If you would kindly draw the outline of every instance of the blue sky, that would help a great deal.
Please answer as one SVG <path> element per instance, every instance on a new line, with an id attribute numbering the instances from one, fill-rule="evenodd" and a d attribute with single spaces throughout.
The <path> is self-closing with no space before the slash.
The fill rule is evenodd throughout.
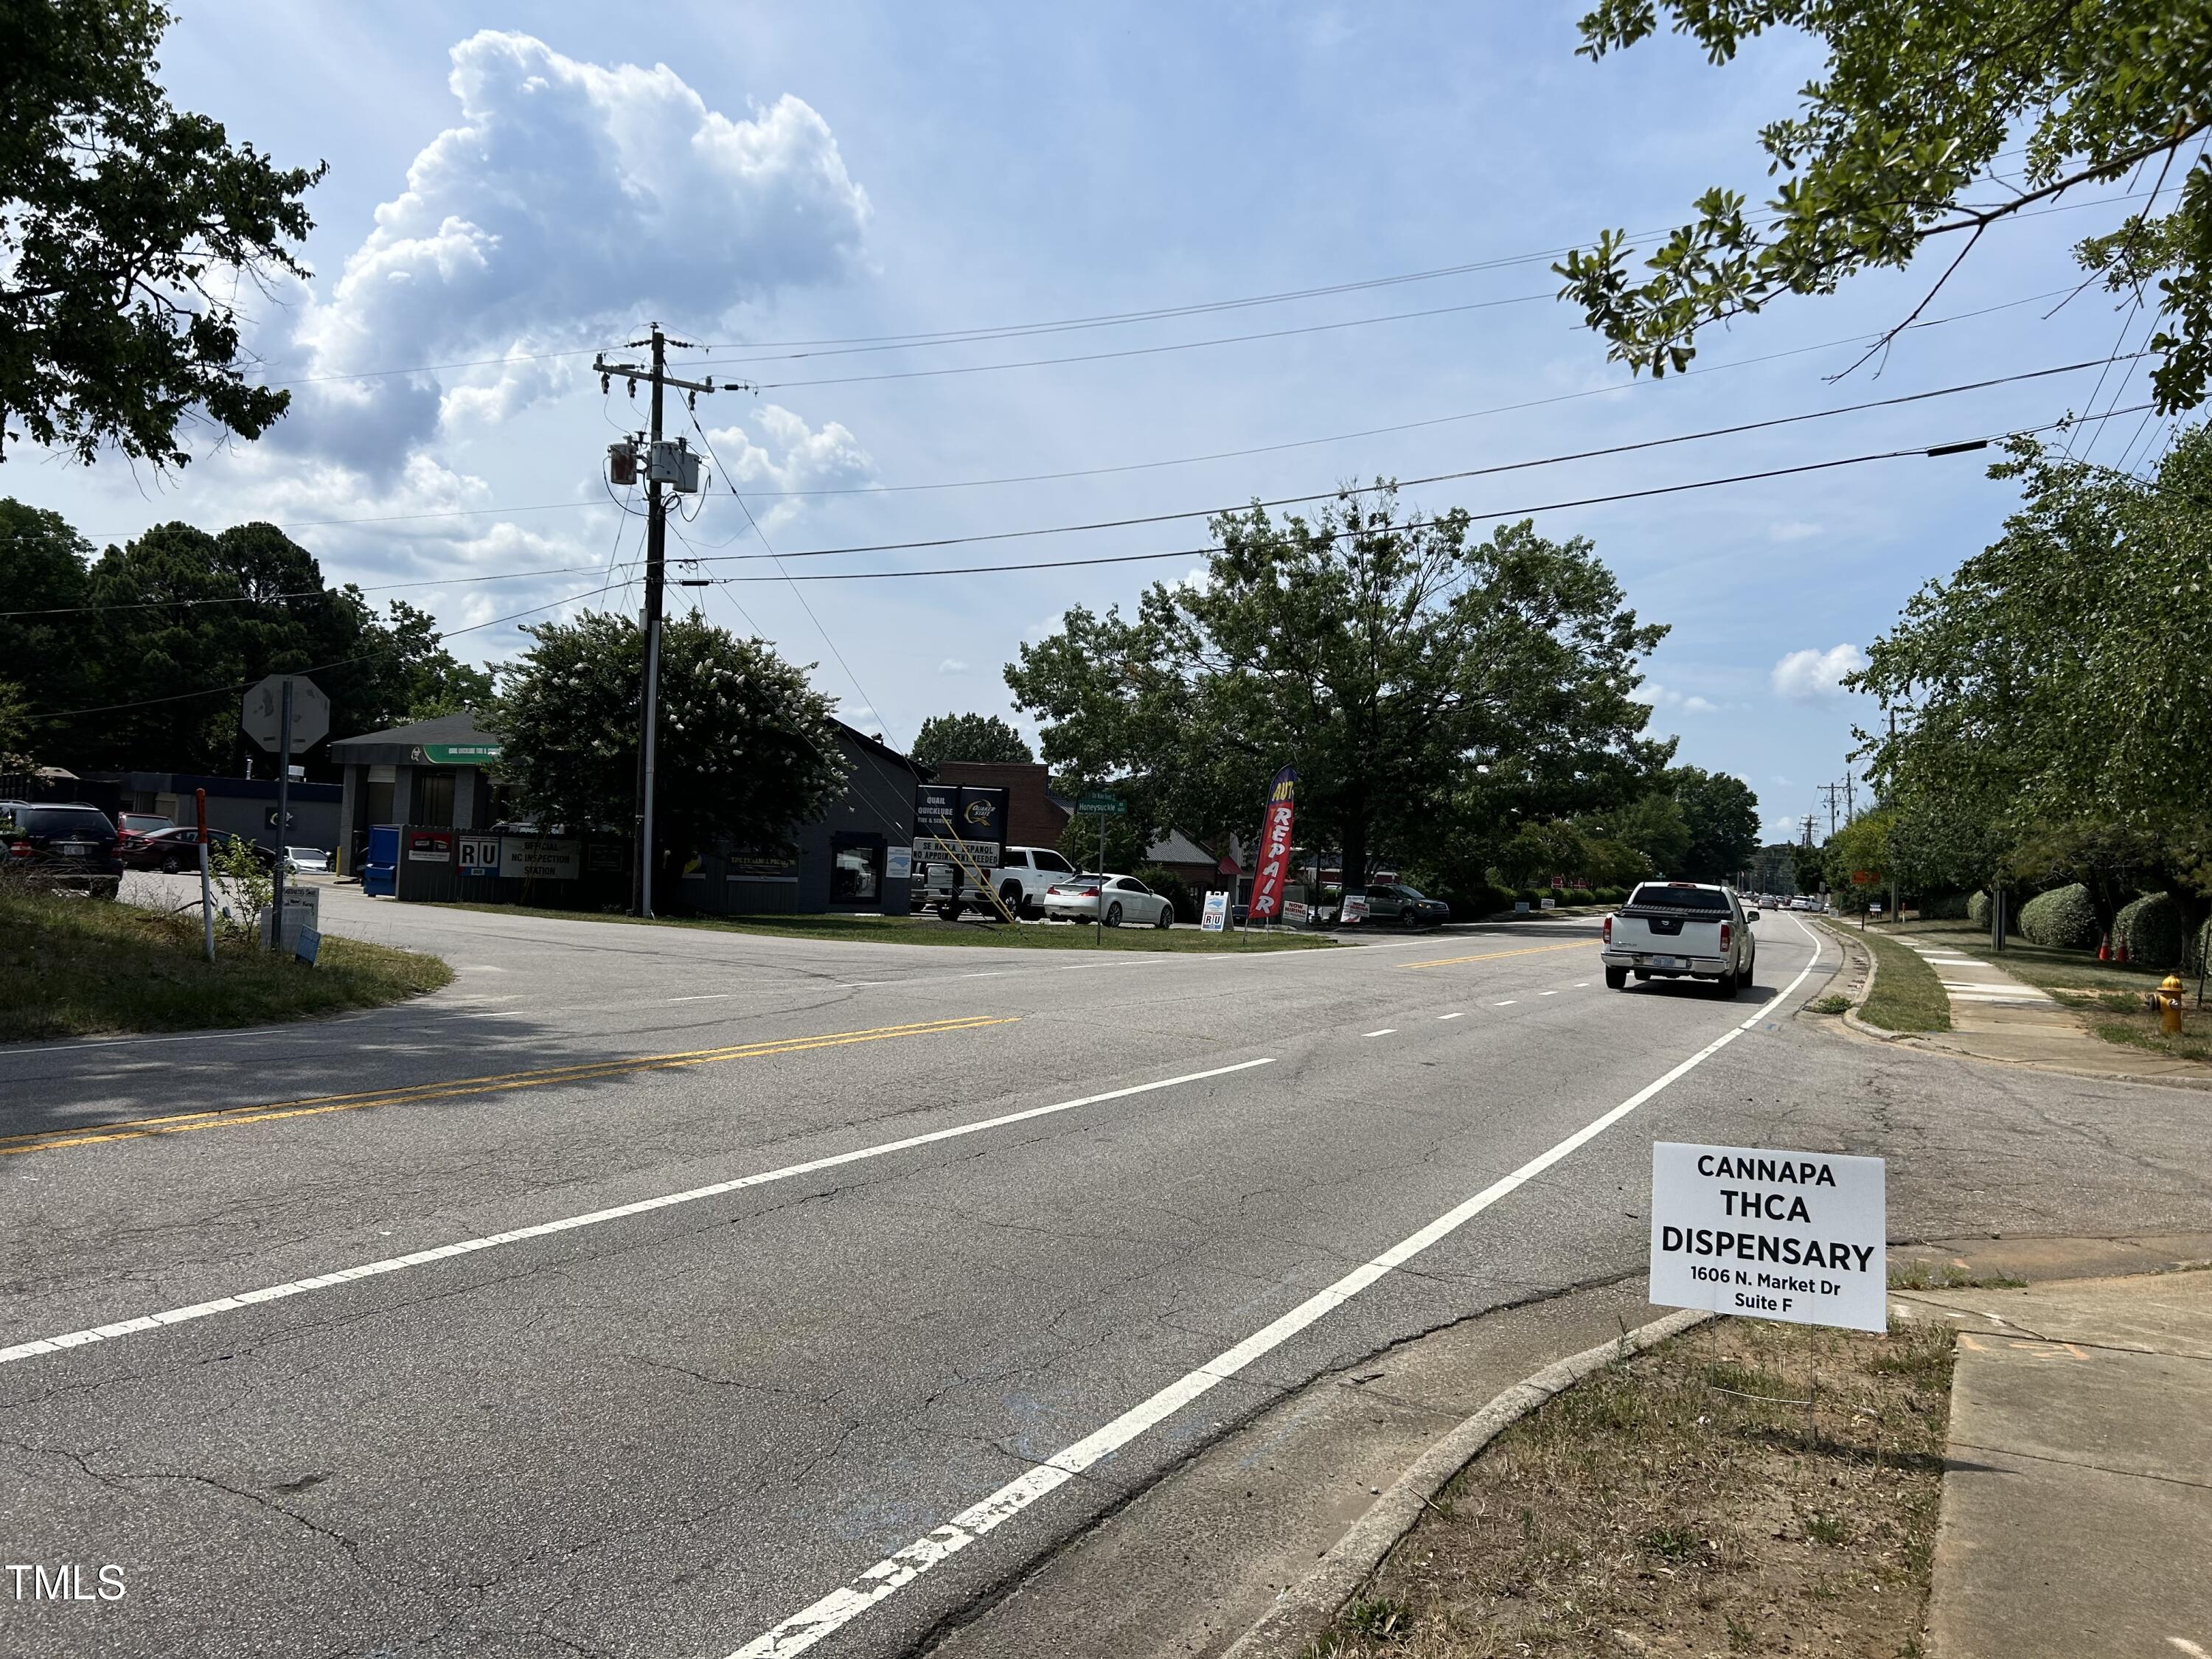
<path id="1" fill-rule="evenodd" d="M 1768 188 L 1753 137 L 1819 66 L 1802 40 L 1771 38 L 1723 71 L 1671 39 L 1594 64 L 1573 56 L 1575 7 L 913 8 L 898 5 L 319 8 L 186 0 L 161 57 L 172 94 L 288 163 L 328 160 L 307 258 L 316 276 L 248 307 L 268 379 L 296 382 L 295 413 L 262 444 L 208 453 L 173 481 L 17 452 L 0 488 L 65 514 L 102 544 L 161 520 L 284 522 L 336 578 L 394 590 L 460 629 L 634 574 L 641 535 L 600 487 L 605 444 L 643 414 L 587 373 L 590 348 L 618 345 L 649 319 L 716 349 L 681 359 L 763 387 L 701 399 L 699 419 L 777 551 L 919 540 L 1221 506 L 1360 481 L 1486 467 L 2106 357 L 2123 320 L 2100 292 L 2045 317 L 2078 276 L 2067 248 L 2117 216 L 2089 206 L 1997 228 L 1928 313 L 1944 319 L 1843 380 L 1860 337 L 1905 315 L 1936 269 L 1866 277 L 1702 339 L 1698 374 L 1633 386 L 1553 293 L 1547 258 L 1286 301 L 1012 338 L 831 354 L 786 343 L 982 329 L 1220 302 L 1551 253 L 1609 228 L 1674 224 L 1705 185 Z M 1674 626 L 1649 669 L 1655 729 L 1680 735 L 1683 760 L 1746 777 L 1774 832 L 1842 772 L 1858 704 L 1832 683 L 1912 591 L 1990 539 L 2012 497 L 1973 456 L 1909 459 L 1536 515 L 1546 533 L 1589 535 L 1643 616 Z M 1101 608 L 1196 568 L 1194 559 L 1070 570 L 790 586 L 760 559 L 707 567 L 751 579 L 680 596 L 807 663 L 854 721 L 903 744 L 929 713 L 1010 710 L 1000 666 L 1077 602 Z M 2089 407 L 2091 372 L 1718 440 L 1409 489 L 1407 504 L 1497 517 L 1555 501 L 1985 434 Z M 921 568 L 1193 548 L 1199 522 L 789 562 L 789 570 Z M 738 501 L 715 495 L 671 555 L 760 552 Z M 505 624 L 454 640 L 465 656 L 504 657 L 523 641 Z M 2099 437 L 2096 459 L 2116 462 L 2138 429 L 2131 414 Z M 1115 351 L 1112 360 L 914 374 Z M 1161 352 L 1146 349 L 1258 332 L 1278 337 Z M 2143 400 L 2115 374 L 2096 406 Z M 1142 465 L 1286 444 L 1231 459 Z"/>

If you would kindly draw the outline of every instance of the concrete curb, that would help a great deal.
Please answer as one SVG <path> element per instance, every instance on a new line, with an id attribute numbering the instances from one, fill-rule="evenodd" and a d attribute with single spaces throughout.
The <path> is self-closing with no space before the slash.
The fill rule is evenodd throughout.
<path id="1" fill-rule="evenodd" d="M 1409 1531 L 1432 1498 L 1502 1431 L 1534 1409 L 1611 1362 L 1631 1356 L 1715 1316 L 1705 1310 L 1686 1310 L 1649 1323 L 1617 1339 L 1553 1364 L 1501 1394 L 1431 1446 L 1324 1556 L 1304 1582 L 1280 1595 L 1274 1607 L 1254 1624 L 1225 1651 L 1224 1659 L 1290 1659 L 1304 1652 L 1360 1589 L 1391 1548 Z"/>
<path id="2" fill-rule="evenodd" d="M 1860 1018 L 1857 1011 L 1870 997 L 1877 979 L 1879 954 L 1862 941 L 1853 940 L 1839 928 L 1830 926 L 1825 929 L 1838 940 L 1841 947 L 1857 951 L 1866 958 L 1866 975 L 1856 1000 L 1842 1014 L 1844 1025 L 1859 1034 L 1886 1043 L 1910 1040 L 1922 1034 L 1893 1031 L 1875 1026 Z"/>

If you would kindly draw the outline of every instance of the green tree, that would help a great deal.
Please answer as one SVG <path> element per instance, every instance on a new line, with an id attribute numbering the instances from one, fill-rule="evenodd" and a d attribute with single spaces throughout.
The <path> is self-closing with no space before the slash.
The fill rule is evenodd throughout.
<path id="1" fill-rule="evenodd" d="M 1886 896 L 1893 866 L 1889 836 L 1893 814 L 1884 809 L 1863 813 L 1838 830 L 1823 847 L 1822 873 L 1827 887 L 1842 908 L 1852 911 L 1864 909 L 1870 900 Z M 1862 883 L 1856 878 L 1863 874 L 1870 878 Z"/>
<path id="2" fill-rule="evenodd" d="M 1133 617 L 1071 609 L 1058 633 L 1023 650 L 1005 674 L 1018 703 L 1042 721 L 1045 758 L 1060 772 L 1126 785 L 1147 823 L 1174 823 L 1209 839 L 1255 833 L 1267 781 L 1285 763 L 1298 767 L 1300 840 L 1340 848 L 1348 878 L 1357 883 L 1379 848 L 1407 862 L 1464 828 L 1472 811 L 1498 809 L 1508 787 L 1552 803 L 1547 817 L 1597 803 L 1612 778 L 1650 766 L 1635 665 L 1666 631 L 1638 622 L 1587 540 L 1550 541 L 1523 522 L 1473 542 L 1465 512 L 1400 522 L 1392 491 L 1380 489 L 1278 524 L 1261 508 L 1215 519 L 1207 582 L 1148 589 Z"/>
<path id="3" fill-rule="evenodd" d="M 0 674 L 21 685 L 27 699 L 20 744 L 56 758 L 73 750 L 74 724 L 32 723 L 30 707 L 67 710 L 109 700 L 97 692 L 96 665 L 84 646 L 89 615 L 87 571 L 91 545 L 57 514 L 28 507 L 11 498 L 0 501 L 0 591 L 10 616 L 0 616 Z"/>
<path id="4" fill-rule="evenodd" d="M 1516 888 L 1547 884 L 1555 874 L 1572 880 L 1589 873 L 1589 842 L 1571 823 L 1555 821 L 1522 824 L 1501 850 L 1496 868 L 1506 886 Z"/>
<path id="5" fill-rule="evenodd" d="M 279 169 L 249 143 L 232 143 L 221 123 L 172 107 L 155 78 L 155 52 L 172 18 L 155 0 L 4 0 L 0 16 L 0 455 L 9 439 L 27 436 L 88 460 L 104 443 L 161 469 L 187 464 L 179 427 L 200 419 L 241 437 L 257 437 L 283 413 L 290 394 L 247 380 L 240 371 L 236 294 L 308 274 L 289 252 L 313 228 L 301 199 L 325 169 Z"/>
<path id="6" fill-rule="evenodd" d="M 1866 743 L 1885 799 L 1899 803 L 1917 862 L 1967 875 L 2081 879 L 2104 909 L 2153 867 L 2193 892 L 2198 916 L 2212 870 L 2212 809 L 2204 799 L 2204 757 L 2212 751 L 2212 701 L 2203 695 L 2201 665 L 2212 659 L 2212 592 L 2203 550 L 2212 539 L 2212 436 L 2201 428 L 2183 431 L 2148 483 L 2017 442 L 1992 475 L 2019 479 L 2024 499 L 1995 543 L 1911 598 L 1894 628 L 1869 647 L 1869 665 L 1850 683 L 1876 696 L 1897 723 Z"/>
<path id="7" fill-rule="evenodd" d="M 2212 17 L 2201 0 L 2100 0 L 2028 5 L 1972 0 L 1601 0 L 1581 21 L 1579 53 L 1593 59 L 1638 44 L 1668 25 L 1695 40 L 1716 65 L 1730 62 L 1744 42 L 1772 29 L 1807 35 L 1826 50 L 1826 65 L 1801 91 L 1798 112 L 1764 126 L 1759 138 L 1780 182 L 1764 215 L 1747 214 L 1742 193 L 1717 186 L 1696 200 L 1696 219 L 1675 230 L 1632 276 L 1626 233 L 1611 230 L 1555 268 L 1614 358 L 1658 375 L 1686 365 L 1698 330 L 1758 311 L 1782 294 L 1827 294 L 1860 269 L 1905 266 L 1929 245 L 1952 271 L 1990 227 L 2080 185 L 2142 173 L 2152 197 L 2076 249 L 2082 266 L 2116 291 L 2160 289 L 2154 304 L 2170 321 L 2149 343 L 2164 359 L 2153 377 L 2159 406 L 2168 412 L 2200 403 L 2212 361 L 2212 166 L 2202 151 L 2177 168 L 2181 151 L 2212 124 L 2204 66 L 2212 59 Z M 1997 158 L 2023 134 L 2027 145 L 2016 184 Z"/>
<path id="8" fill-rule="evenodd" d="M 1639 796 L 1615 810 L 1598 815 L 1597 820 L 1613 837 L 1633 849 L 1648 862 L 1652 875 L 1680 877 L 1692 836 L 1681 805 L 1672 793 L 1654 791 Z"/>
<path id="9" fill-rule="evenodd" d="M 1700 882 L 1729 883 L 1747 866 L 1758 844 L 1759 821 L 1757 796 L 1741 779 L 1688 766 L 1671 769 L 1664 780 L 1680 808 L 1689 837 L 1677 869 L 1668 872 Z"/>
<path id="10" fill-rule="evenodd" d="M 678 617 L 663 628 L 655 817 L 662 893 L 680 893 L 680 872 L 691 856 L 723 846 L 763 852 L 790 849 L 795 828 L 821 813 L 843 780 L 829 698 L 810 687 L 805 669 L 787 663 L 759 640 L 743 640 L 696 617 Z M 643 637 L 632 618 L 588 612 L 574 620 L 526 628 L 535 643 L 504 672 L 489 720 L 502 738 L 501 771 L 540 822 L 631 830 L 635 811 Z"/>
<path id="11" fill-rule="evenodd" d="M 1824 881 L 1824 860 L 1821 848 L 1801 843 L 1792 844 L 1791 851 L 1796 892 L 1811 896 L 1822 890 Z"/>
<path id="12" fill-rule="evenodd" d="M 1149 839 L 1131 817 L 1104 818 L 1105 874 L 1132 874 L 1146 863 Z M 1101 817 L 1079 815 L 1072 817 L 1058 840 L 1055 848 L 1080 871 L 1099 871 Z"/>
<path id="13" fill-rule="evenodd" d="M 996 715 L 954 713 L 928 717 L 921 722 L 910 756 L 920 764 L 934 768 L 948 762 L 1010 763 L 1030 763 L 1036 758 L 1027 742 L 1010 722 Z"/>

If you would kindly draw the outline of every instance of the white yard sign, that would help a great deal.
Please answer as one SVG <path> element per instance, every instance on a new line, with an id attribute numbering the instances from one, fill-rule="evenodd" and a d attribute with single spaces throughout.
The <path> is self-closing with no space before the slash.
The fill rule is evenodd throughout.
<path id="1" fill-rule="evenodd" d="M 1873 1158 L 1661 1142 L 1653 1146 L 1650 1300 L 1657 1305 L 1705 1309 L 1734 1315 L 1881 1332 L 1887 1326 L 1885 1161 Z"/>

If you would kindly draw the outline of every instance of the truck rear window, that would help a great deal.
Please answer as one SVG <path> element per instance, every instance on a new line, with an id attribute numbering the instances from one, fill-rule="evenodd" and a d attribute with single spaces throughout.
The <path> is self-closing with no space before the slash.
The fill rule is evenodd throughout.
<path id="1" fill-rule="evenodd" d="M 1630 908 L 1656 908 L 1725 915 L 1729 908 L 1726 894 L 1716 890 L 1656 884 L 1640 885 L 1631 896 Z"/>

